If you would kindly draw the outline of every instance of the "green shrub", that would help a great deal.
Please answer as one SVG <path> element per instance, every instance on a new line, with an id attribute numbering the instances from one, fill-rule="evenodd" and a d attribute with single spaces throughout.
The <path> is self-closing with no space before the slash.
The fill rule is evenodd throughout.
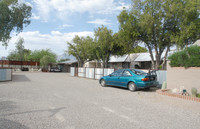
<path id="1" fill-rule="evenodd" d="M 167 58 L 170 60 L 170 66 L 173 67 L 200 67 L 200 46 L 194 45 L 196 46 L 192 46 L 185 49 L 181 51 L 177 52 L 176 52 Z"/>
<path id="2" fill-rule="evenodd" d="M 198 94 L 197 95 L 196 97 L 200 98 L 200 93 Z"/>
<path id="3" fill-rule="evenodd" d="M 197 89 L 196 88 L 192 88 L 191 91 L 193 97 L 196 97 L 197 95 Z"/>

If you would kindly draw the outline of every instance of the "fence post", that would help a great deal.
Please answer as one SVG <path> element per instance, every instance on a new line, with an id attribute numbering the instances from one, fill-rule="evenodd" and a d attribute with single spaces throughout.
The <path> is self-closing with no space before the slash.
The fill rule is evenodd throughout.
<path id="1" fill-rule="evenodd" d="M 104 75 L 104 67 L 103 69 L 103 77 Z"/>
<path id="2" fill-rule="evenodd" d="M 78 77 L 78 67 L 75 67 L 75 76 Z"/>
<path id="3" fill-rule="evenodd" d="M 77 75 L 79 78 L 79 66 L 77 69 Z"/>
<path id="4" fill-rule="evenodd" d="M 86 77 L 86 66 L 85 68 L 85 79 Z"/>

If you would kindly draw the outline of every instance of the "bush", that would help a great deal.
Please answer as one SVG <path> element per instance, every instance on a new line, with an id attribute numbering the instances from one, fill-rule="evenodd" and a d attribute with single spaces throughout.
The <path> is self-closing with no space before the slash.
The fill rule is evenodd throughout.
<path id="1" fill-rule="evenodd" d="M 200 93 L 198 94 L 197 95 L 196 97 L 200 98 Z"/>
<path id="2" fill-rule="evenodd" d="M 41 64 L 43 67 L 47 67 L 50 63 L 55 63 L 56 61 L 54 57 L 47 55 L 43 56 L 40 60 Z"/>
<path id="3" fill-rule="evenodd" d="M 197 95 L 197 89 L 196 88 L 192 88 L 191 91 L 193 97 L 196 97 Z"/>
<path id="4" fill-rule="evenodd" d="M 185 49 L 181 51 L 175 53 L 168 57 L 168 58 L 170 61 L 170 66 L 173 67 L 200 67 L 200 46 L 194 45 L 196 46 L 192 46 Z"/>

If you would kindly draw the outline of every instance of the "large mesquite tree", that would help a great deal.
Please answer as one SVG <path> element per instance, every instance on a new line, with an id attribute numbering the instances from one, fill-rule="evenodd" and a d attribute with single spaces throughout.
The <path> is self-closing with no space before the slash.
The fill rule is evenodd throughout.
<path id="1" fill-rule="evenodd" d="M 117 18 L 120 24 L 119 29 L 119 34 L 122 42 L 121 43 L 127 51 L 133 46 L 137 45 L 138 42 L 143 42 L 146 46 L 150 54 L 152 65 L 153 63 L 153 68 L 158 69 L 161 63 L 165 64 L 166 58 L 171 46 L 175 44 L 183 48 L 185 45 L 193 43 L 196 39 L 200 38 L 200 19 L 199 15 L 200 13 L 198 0 L 177 0 L 179 1 L 171 0 L 133 0 L 133 5 L 130 11 L 124 9 Z M 162 63 L 161 55 L 164 53 L 164 58 Z M 154 60 L 153 51 L 155 51 L 155 58 Z"/>
<path id="2" fill-rule="evenodd" d="M 69 55 L 74 55 L 72 56 L 76 57 L 77 61 L 78 61 L 78 65 L 79 67 L 83 67 L 83 64 L 88 61 L 92 59 L 95 54 L 93 53 L 94 47 L 93 39 L 90 37 L 89 36 L 85 37 L 80 37 L 77 35 L 73 38 L 72 42 L 67 42 L 68 46 L 68 50 L 67 51 Z"/>
<path id="3" fill-rule="evenodd" d="M 106 27 L 102 26 L 102 27 L 97 28 L 94 33 L 95 37 L 96 49 L 96 56 L 98 61 L 102 61 L 103 67 L 103 68 L 107 68 L 108 66 L 108 62 L 110 58 L 110 57 L 115 51 L 115 44 L 113 36 L 113 34 L 112 30 L 110 30 Z"/>

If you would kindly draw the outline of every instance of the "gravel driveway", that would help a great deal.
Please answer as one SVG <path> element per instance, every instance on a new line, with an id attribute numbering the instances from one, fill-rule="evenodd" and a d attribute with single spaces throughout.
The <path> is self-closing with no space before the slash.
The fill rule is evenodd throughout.
<path id="1" fill-rule="evenodd" d="M 111 87 L 102 87 L 99 85 L 97 80 L 91 80 L 83 78 L 71 77 L 65 73 L 36 73 L 23 72 L 19 73 L 14 73 L 12 82 L 0 82 L 0 129 L 57 129 L 134 129 L 138 128 L 143 129 L 155 128 L 160 129 L 178 129 L 182 128 L 193 129 L 200 129 L 200 103 L 164 96 L 156 95 L 155 89 L 147 90 L 143 90 L 135 92 L 131 92 L 126 89 Z"/>

